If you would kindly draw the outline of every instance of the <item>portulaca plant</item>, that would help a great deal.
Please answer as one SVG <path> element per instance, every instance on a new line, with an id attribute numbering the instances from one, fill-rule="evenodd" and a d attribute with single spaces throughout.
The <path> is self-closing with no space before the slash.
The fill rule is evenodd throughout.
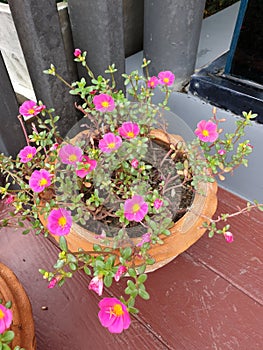
<path id="1" fill-rule="evenodd" d="M 54 110 L 46 107 L 42 102 L 26 101 L 20 106 L 18 119 L 24 132 L 27 145 L 19 151 L 16 159 L 0 154 L 0 168 L 7 182 L 1 189 L 2 198 L 10 208 L 9 214 L 1 218 L 0 227 L 11 226 L 24 227 L 24 235 L 32 230 L 27 224 L 28 217 L 36 234 L 52 235 L 57 236 L 61 250 L 51 272 L 43 268 L 39 271 L 48 282 L 48 288 L 60 287 L 80 269 L 90 277 L 88 288 L 102 297 L 104 286 L 109 287 L 123 278 L 127 278 L 127 285 L 120 298 L 103 298 L 99 303 L 99 321 L 113 333 L 120 333 L 129 327 L 131 320 L 130 315 L 138 312 L 134 302 L 138 296 L 146 300 L 150 297 L 145 286 L 147 266 L 155 263 L 149 251 L 152 245 L 163 243 L 160 235 L 168 235 L 175 219 L 174 210 L 177 191 L 183 188 L 194 195 L 200 181 L 213 182 L 217 176 L 223 181 L 226 173 L 230 173 L 241 164 L 247 165 L 247 157 L 253 149 L 248 140 L 242 141 L 244 130 L 254 116 L 250 111 L 237 121 L 237 127 L 234 132 L 223 135 L 221 125 L 225 121 L 216 119 L 215 109 L 210 120 L 200 120 L 195 131 L 196 138 L 188 144 L 183 141 L 168 144 L 166 149 L 155 143 L 151 134 L 154 129 L 161 129 L 167 134 L 163 114 L 167 107 L 168 99 L 173 90 L 174 74 L 169 71 L 160 72 L 157 77 L 148 75 L 149 61 L 144 60 L 142 66 L 145 70 L 145 76 L 140 76 L 138 71 L 123 75 L 128 97 L 116 89 L 114 74 L 117 70 L 113 64 L 106 72 L 110 78 L 95 77 L 86 62 L 86 52 L 76 49 L 74 53 L 75 60 L 85 67 L 90 79 L 89 84 L 84 78 L 71 84 L 64 81 L 53 65 L 45 72 L 58 78 L 69 87 L 71 94 L 79 96 L 83 102 L 75 107 L 84 114 L 73 134 L 62 139 L 57 124 L 59 119 Z M 85 251 L 80 246 L 78 251 L 73 252 L 68 249 L 67 240 L 75 223 L 93 231 L 97 242 L 91 251 Z M 211 238 L 215 233 L 223 235 L 228 243 L 234 240 L 228 224 L 218 230 L 217 223 L 237 214 L 225 214 L 215 219 L 207 218 L 204 224 Z M 6 319 L 6 326 L 10 323 L 9 311 L 0 308 L 0 327 Z M 163 101 L 158 105 L 151 103 L 156 89 L 163 91 Z M 254 203 L 239 212 L 249 211 L 255 206 L 262 209 L 262 205 Z M 191 203 L 187 203 L 185 210 L 191 210 Z M 136 245 L 131 239 L 137 238 Z M 30 135 L 26 130 L 31 127 Z"/>

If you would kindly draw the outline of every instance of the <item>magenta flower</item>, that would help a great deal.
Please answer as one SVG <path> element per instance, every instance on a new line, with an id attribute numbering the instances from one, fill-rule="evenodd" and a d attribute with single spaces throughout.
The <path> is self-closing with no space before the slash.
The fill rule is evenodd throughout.
<path id="1" fill-rule="evenodd" d="M 224 237 L 227 243 L 232 243 L 234 240 L 233 234 L 229 231 L 225 231 L 227 232 L 224 232 Z"/>
<path id="2" fill-rule="evenodd" d="M 226 154 L 226 150 L 222 149 L 220 149 L 216 152 L 220 155 L 222 155 Z"/>
<path id="3" fill-rule="evenodd" d="M 170 71 L 163 71 L 158 74 L 159 82 L 162 85 L 171 86 L 174 82 L 175 78 L 174 74 Z"/>
<path id="4" fill-rule="evenodd" d="M 52 175 L 46 170 L 44 169 L 40 169 L 42 170 L 34 170 L 29 180 L 29 185 L 30 187 L 33 191 L 38 193 L 41 192 L 47 187 L 51 184 Z"/>
<path id="5" fill-rule="evenodd" d="M 9 195 L 5 198 L 4 203 L 8 205 L 8 204 L 12 204 L 14 202 L 15 198 L 15 196 L 13 195 Z"/>
<path id="6" fill-rule="evenodd" d="M 81 56 L 82 52 L 79 48 L 76 48 L 74 51 L 74 56 L 77 57 Z"/>
<path id="7" fill-rule="evenodd" d="M 39 106 L 34 101 L 30 100 L 26 101 L 21 105 L 19 109 L 19 113 L 25 117 L 30 117 L 35 116 L 41 112 L 42 110 L 46 108 L 47 107 L 43 105 Z"/>
<path id="8" fill-rule="evenodd" d="M 78 165 L 76 172 L 77 176 L 83 178 L 93 170 L 96 168 L 97 162 L 98 161 L 89 158 L 88 156 L 84 155 L 82 159 L 82 162 L 79 164 Z"/>
<path id="9" fill-rule="evenodd" d="M 153 204 L 155 209 L 157 210 L 163 205 L 163 201 L 162 200 L 157 198 L 154 202 Z"/>
<path id="10" fill-rule="evenodd" d="M 125 216 L 127 220 L 139 222 L 143 220 L 148 211 L 148 204 L 145 202 L 143 197 L 139 195 L 134 195 L 131 199 L 127 199 L 124 204 L 124 216 Z"/>
<path id="11" fill-rule="evenodd" d="M 118 269 L 114 276 L 115 281 L 117 282 L 119 281 L 121 276 L 127 272 L 127 268 L 125 266 L 121 265 L 118 268 Z"/>
<path id="12" fill-rule="evenodd" d="M 0 334 L 4 333 L 11 325 L 12 321 L 12 311 L 4 306 L 5 305 L 0 304 Z"/>
<path id="13" fill-rule="evenodd" d="M 34 147 L 29 146 L 25 146 L 22 150 L 21 149 L 18 155 L 22 163 L 26 163 L 32 160 L 32 159 L 35 155 L 37 153 L 37 149 Z"/>
<path id="14" fill-rule="evenodd" d="M 151 235 L 150 233 L 146 233 L 142 235 L 141 240 L 141 241 L 135 246 L 140 247 L 145 243 L 147 243 L 151 242 Z"/>
<path id="15" fill-rule="evenodd" d="M 93 99 L 93 102 L 97 111 L 104 112 L 109 112 L 113 111 L 115 107 L 115 103 L 113 98 L 109 95 L 105 94 L 98 94 L 100 95 L 96 95 Z"/>
<path id="16" fill-rule="evenodd" d="M 67 144 L 63 146 L 62 147 L 59 151 L 59 156 L 61 160 L 62 163 L 67 164 L 76 165 L 76 163 L 81 161 L 83 152 L 79 147 L 71 145 L 72 144 Z"/>
<path id="17" fill-rule="evenodd" d="M 118 131 L 121 137 L 122 136 L 124 138 L 130 139 L 134 138 L 139 134 L 140 130 L 140 129 L 137 123 L 128 122 L 124 122 L 121 127 L 118 128 Z"/>
<path id="18" fill-rule="evenodd" d="M 102 295 L 103 289 L 103 276 L 96 276 L 91 279 L 91 280 L 88 287 L 90 289 L 88 290 L 93 290 L 95 292 L 100 296 Z"/>
<path id="19" fill-rule="evenodd" d="M 212 142 L 216 141 L 219 135 L 217 131 L 217 125 L 211 121 L 201 120 L 197 125 L 197 129 L 195 130 L 195 134 L 201 141 L 208 142 Z"/>
<path id="20" fill-rule="evenodd" d="M 51 147 L 50 150 L 53 151 L 57 149 L 59 145 L 58 143 L 54 143 Z"/>
<path id="21" fill-rule="evenodd" d="M 147 87 L 149 88 L 153 88 L 152 89 L 156 87 L 159 83 L 159 79 L 155 76 L 152 76 L 152 77 L 148 79 L 147 83 Z"/>
<path id="22" fill-rule="evenodd" d="M 139 163 L 139 162 L 135 157 L 131 162 L 132 167 L 136 169 L 138 167 Z"/>
<path id="23" fill-rule="evenodd" d="M 112 333 L 121 333 L 125 329 L 129 328 L 131 322 L 129 313 L 126 306 L 116 298 L 103 298 L 99 303 L 100 310 L 98 314 L 99 319 L 102 325 L 107 328 Z"/>
<path id="24" fill-rule="evenodd" d="M 50 288 L 51 289 L 55 287 L 58 281 L 58 278 L 54 277 L 53 277 L 50 282 L 49 281 L 48 288 Z"/>
<path id="25" fill-rule="evenodd" d="M 103 137 L 104 138 L 99 141 L 99 147 L 102 152 L 107 153 L 111 153 L 111 152 L 116 150 L 121 146 L 122 142 L 122 140 L 120 136 L 117 136 L 112 133 L 108 133 L 103 136 Z"/>
<path id="26" fill-rule="evenodd" d="M 57 208 L 59 209 L 52 209 L 48 217 L 47 222 L 48 220 L 47 228 L 52 234 L 60 236 L 66 235 L 70 233 L 70 229 L 72 225 L 72 219 L 70 211 L 65 210 L 67 209 L 61 208 Z"/>

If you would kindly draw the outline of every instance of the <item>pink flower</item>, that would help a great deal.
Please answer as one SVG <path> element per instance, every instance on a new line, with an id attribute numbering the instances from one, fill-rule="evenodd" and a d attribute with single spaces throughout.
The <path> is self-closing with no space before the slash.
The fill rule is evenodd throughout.
<path id="1" fill-rule="evenodd" d="M 42 110 L 46 108 L 46 106 L 44 105 L 38 106 L 35 101 L 29 100 L 27 101 L 26 101 L 21 105 L 19 109 L 19 113 L 25 117 L 30 117 L 35 116 L 41 112 Z"/>
<path id="2" fill-rule="evenodd" d="M 12 321 L 12 311 L 5 307 L 4 305 L 0 304 L 0 334 L 4 333 L 11 325 Z"/>
<path id="3" fill-rule="evenodd" d="M 42 170 L 35 170 L 32 174 L 29 180 L 29 185 L 30 187 L 33 191 L 38 193 L 41 192 L 47 187 L 51 184 L 52 175 L 46 170 L 44 169 L 40 169 Z"/>
<path id="4" fill-rule="evenodd" d="M 93 102 L 97 111 L 104 112 L 111 112 L 115 108 L 115 104 L 114 100 L 110 95 L 104 94 L 98 94 L 100 95 L 96 95 L 93 99 Z"/>
<path id="5" fill-rule="evenodd" d="M 142 235 L 141 240 L 141 241 L 135 246 L 140 247 L 145 243 L 147 243 L 151 242 L 151 235 L 150 233 L 146 233 Z"/>
<path id="6" fill-rule="evenodd" d="M 96 160 L 93 160 L 88 157 L 89 156 L 84 155 L 82 159 L 82 161 L 78 166 L 76 172 L 77 176 L 83 178 L 93 170 L 96 168 L 97 162 Z"/>
<path id="7" fill-rule="evenodd" d="M 76 163 L 81 161 L 82 156 L 83 152 L 79 147 L 71 145 L 72 144 L 65 144 L 59 151 L 59 156 L 61 160 L 62 163 L 67 164 L 76 165 Z"/>
<path id="8" fill-rule="evenodd" d="M 156 76 L 152 76 L 152 77 L 148 79 L 147 83 L 147 87 L 149 88 L 153 88 L 152 89 L 156 87 L 158 85 L 159 81 L 159 80 Z"/>
<path id="9" fill-rule="evenodd" d="M 118 269 L 114 276 L 115 281 L 117 282 L 119 281 L 121 276 L 127 272 L 127 268 L 125 266 L 121 265 L 118 268 Z"/>
<path id="10" fill-rule="evenodd" d="M 220 149 L 216 152 L 220 155 L 222 155 L 226 154 L 226 150 L 222 149 Z"/>
<path id="11" fill-rule="evenodd" d="M 51 147 L 50 150 L 53 151 L 57 149 L 59 145 L 58 143 L 54 143 Z"/>
<path id="12" fill-rule="evenodd" d="M 103 298 L 99 303 L 100 310 L 98 314 L 99 319 L 102 325 L 103 326 L 108 328 L 111 333 L 121 333 L 125 329 L 129 328 L 131 322 L 129 313 L 126 306 L 116 298 Z"/>
<path id="13" fill-rule="evenodd" d="M 53 277 L 49 283 L 48 285 L 48 289 L 49 287 L 50 289 L 55 287 L 58 281 L 59 280 L 55 277 Z"/>
<path id="14" fill-rule="evenodd" d="M 124 122 L 121 127 L 118 128 L 118 131 L 121 137 L 122 136 L 124 138 L 130 139 L 134 138 L 139 134 L 140 130 L 140 129 L 137 123 L 128 122 Z"/>
<path id="15" fill-rule="evenodd" d="M 134 195 L 131 199 L 127 199 L 124 204 L 124 216 L 125 216 L 127 220 L 139 222 L 143 220 L 148 211 L 148 204 L 145 202 L 143 197 L 139 195 Z"/>
<path id="16" fill-rule="evenodd" d="M 103 276 L 96 276 L 91 279 L 91 280 L 88 287 L 90 289 L 88 290 L 93 290 L 95 292 L 100 296 L 102 295 L 103 289 Z"/>
<path id="17" fill-rule="evenodd" d="M 171 86 L 174 82 L 175 78 L 174 74 L 170 71 L 163 71 L 158 74 L 159 82 L 162 85 Z"/>
<path id="18" fill-rule="evenodd" d="M 163 201 L 162 200 L 157 198 L 154 202 L 154 208 L 158 210 L 163 204 Z"/>
<path id="19" fill-rule="evenodd" d="M 13 195 L 9 195 L 5 198 L 4 203 L 8 205 L 8 204 L 12 204 L 14 202 L 15 198 L 15 196 Z"/>
<path id="20" fill-rule="evenodd" d="M 131 162 L 132 167 L 136 169 L 138 167 L 139 163 L 139 162 L 135 157 Z"/>
<path id="21" fill-rule="evenodd" d="M 249 147 L 253 149 L 255 147 L 249 143 L 247 143 L 247 147 Z"/>
<path id="22" fill-rule="evenodd" d="M 102 152 L 107 153 L 111 153 L 111 152 L 116 150 L 121 146 L 122 142 L 122 140 L 120 136 L 117 136 L 112 133 L 108 133 L 103 136 L 103 137 L 104 138 L 99 141 L 99 147 Z"/>
<path id="23" fill-rule="evenodd" d="M 35 155 L 37 153 L 37 149 L 34 147 L 29 146 L 25 146 L 22 150 L 21 149 L 18 155 L 22 163 L 26 163 L 32 160 L 32 159 Z"/>
<path id="24" fill-rule="evenodd" d="M 67 209 L 61 208 L 57 208 L 59 209 L 52 209 L 48 217 L 47 222 L 48 220 L 47 228 L 52 234 L 56 235 L 61 236 L 69 234 L 71 226 L 72 226 L 72 219 L 70 211 L 65 210 Z"/>
<path id="25" fill-rule="evenodd" d="M 233 235 L 230 231 L 226 231 L 225 233 L 224 231 L 224 237 L 227 243 L 232 243 L 234 240 Z"/>
<path id="26" fill-rule="evenodd" d="M 74 51 L 74 56 L 77 57 L 81 56 L 82 52 L 79 48 L 76 48 Z"/>
<path id="27" fill-rule="evenodd" d="M 195 130 L 195 134 L 201 141 L 208 142 L 212 142 L 216 141 L 219 135 L 217 131 L 217 125 L 211 121 L 201 120 L 197 125 L 197 129 Z"/>

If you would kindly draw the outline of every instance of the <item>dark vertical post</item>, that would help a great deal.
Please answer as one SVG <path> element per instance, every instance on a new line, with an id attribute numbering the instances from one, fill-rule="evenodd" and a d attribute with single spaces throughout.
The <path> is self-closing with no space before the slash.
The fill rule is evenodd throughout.
<path id="1" fill-rule="evenodd" d="M 118 71 L 115 75 L 118 89 L 124 89 L 121 75 L 125 70 L 125 55 L 124 44 L 123 21 L 123 0 L 68 0 L 69 13 L 72 29 L 73 39 L 75 47 L 87 52 L 87 60 L 88 64 L 95 75 L 103 75 L 108 66 L 114 63 Z M 83 75 L 83 71 L 79 65 L 79 75 Z"/>
<path id="2" fill-rule="evenodd" d="M 152 75 L 156 75 L 160 70 L 171 70 L 176 76 L 176 83 L 178 83 L 178 88 L 186 82 L 187 82 L 194 71 L 202 21 L 205 4 L 205 0 L 151 0 L 145 0 L 144 15 L 144 53 L 147 59 L 151 59 L 152 63 L 149 68 Z"/>
<path id="3" fill-rule="evenodd" d="M 30 0 L 13 0 L 9 2 L 11 11 L 25 58 L 32 82 L 37 98 L 41 100 L 49 107 L 55 108 L 56 114 L 60 115 L 59 128 L 62 135 L 65 135 L 70 127 L 77 121 L 77 114 L 74 107 L 74 98 L 68 93 L 69 89 L 66 86 L 53 76 L 43 74 L 43 71 L 50 67 L 51 62 L 56 67 L 56 71 L 67 81 L 71 83 L 74 78 L 70 75 L 66 58 L 56 5 L 56 0 L 44 0 L 40 1 Z"/>
<path id="4" fill-rule="evenodd" d="M 0 112 L 0 152 L 9 155 L 15 156 L 21 148 L 25 145 L 25 141 L 19 122 L 17 118 L 18 112 L 18 105 L 13 88 L 6 69 L 2 56 L 0 51 L 0 107 L 1 105 Z"/>

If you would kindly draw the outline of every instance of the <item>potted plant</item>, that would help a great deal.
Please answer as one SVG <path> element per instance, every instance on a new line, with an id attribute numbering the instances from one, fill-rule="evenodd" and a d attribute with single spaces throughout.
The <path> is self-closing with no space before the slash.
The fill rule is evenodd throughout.
<path id="1" fill-rule="evenodd" d="M 21 228 L 29 217 L 36 234 L 52 235 L 58 242 L 60 251 L 52 272 L 42 268 L 40 272 L 48 282 L 48 287 L 62 286 L 67 279 L 72 277 L 75 271 L 82 270 L 91 278 L 88 288 L 102 296 L 104 286 L 109 287 L 122 278 L 127 278 L 127 286 L 119 298 L 103 298 L 99 304 L 99 317 L 101 324 L 114 333 L 119 333 L 130 326 L 130 314 L 138 312 L 135 302 L 137 295 L 147 300 L 149 295 L 145 287 L 147 272 L 160 267 L 193 244 L 208 228 L 210 238 L 216 233 L 223 235 L 229 243 L 234 239 L 227 223 L 223 229 L 218 229 L 216 223 L 237 214 L 223 214 L 216 219 L 212 219 L 216 206 L 216 176 L 223 180 L 226 173 L 231 172 L 241 164 L 247 165 L 246 157 L 253 150 L 248 141 L 241 141 L 245 128 L 254 116 L 251 112 L 244 114 L 244 118 L 237 121 L 237 127 L 234 132 L 222 136 L 221 120 L 217 120 L 214 109 L 211 119 L 199 121 L 193 142 L 185 142 L 181 135 L 168 134 L 164 113 L 169 113 L 167 103 L 173 87 L 174 75 L 171 71 L 161 71 L 157 77 L 148 75 L 149 61 L 144 60 L 142 66 L 145 70 L 145 76 L 140 76 L 136 70 L 129 75 L 123 74 L 124 82 L 127 87 L 127 97 L 120 91 L 116 90 L 114 76 L 116 69 L 113 64 L 106 71 L 110 78 L 95 77 L 86 62 L 86 53 L 77 48 L 74 53 L 75 60 L 85 67 L 90 78 L 90 84 L 84 78 L 71 84 L 63 80 L 52 64 L 45 73 L 55 76 L 69 86 L 71 94 L 79 96 L 83 101 L 75 105 L 84 117 L 71 129 L 66 137 L 62 138 L 56 124 L 59 118 L 41 102 L 27 101 L 21 105 L 18 118 L 24 131 L 27 144 L 19 153 L 16 159 L 0 154 L 0 168 L 6 178 L 6 185 L 0 188 L 4 201 L 15 209 L 0 222 L 1 227 L 17 223 Z M 156 88 L 163 92 L 163 102 L 157 106 L 151 102 Z M 247 211 L 256 206 L 262 209 L 261 205 L 256 203 L 237 213 Z M 31 230 L 25 227 L 24 234 Z M 28 135 L 29 126 L 33 131 Z"/>

